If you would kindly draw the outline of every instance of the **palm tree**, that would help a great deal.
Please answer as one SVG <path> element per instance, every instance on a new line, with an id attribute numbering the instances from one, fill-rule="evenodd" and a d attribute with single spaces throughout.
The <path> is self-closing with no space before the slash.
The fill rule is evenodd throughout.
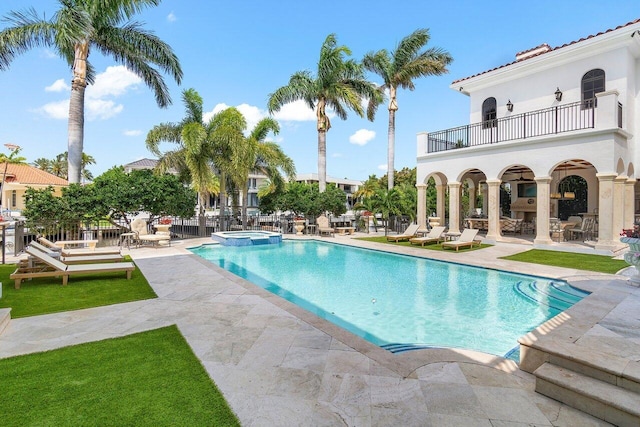
<path id="1" fill-rule="evenodd" d="M 31 164 L 35 167 L 39 169 L 48 172 L 52 171 L 51 170 L 51 160 L 44 158 L 38 158 Z"/>
<path id="2" fill-rule="evenodd" d="M 265 118 L 258 122 L 248 137 L 244 145 L 246 147 L 244 156 L 240 155 L 235 156 L 236 160 L 244 159 L 244 164 L 242 168 L 242 177 L 244 180 L 240 183 L 244 189 L 242 206 L 243 228 L 246 223 L 247 217 L 248 195 L 249 173 L 253 171 L 259 172 L 267 176 L 269 183 L 276 189 L 282 188 L 286 182 L 283 173 L 288 177 L 290 181 L 295 180 L 295 176 L 296 172 L 293 160 L 284 153 L 279 145 L 273 142 L 265 141 L 270 132 L 277 136 L 279 129 L 279 125 L 273 118 Z"/>
<path id="3" fill-rule="evenodd" d="M 194 188 L 198 195 L 199 207 L 199 216 L 202 223 L 201 233 L 204 229 L 204 210 L 207 197 L 211 193 L 216 193 L 220 190 L 220 186 L 213 170 L 213 148 L 208 127 L 203 121 L 203 100 L 196 90 L 191 88 L 183 91 L 182 99 L 186 109 L 186 116 L 180 123 L 163 123 L 155 126 L 147 133 L 146 144 L 147 148 L 159 158 L 156 172 L 165 173 L 173 169 Z M 159 144 L 163 142 L 170 142 L 178 144 L 177 149 L 162 152 Z"/>
<path id="4" fill-rule="evenodd" d="M 324 192 L 326 188 L 326 134 L 331 126 L 326 109 L 331 108 L 339 118 L 343 120 L 347 119 L 347 108 L 351 109 L 361 117 L 365 114 L 362 105 L 363 98 L 371 99 L 367 113 L 367 119 L 373 120 L 377 106 L 382 100 L 381 95 L 374 85 L 366 80 L 362 66 L 354 60 L 346 60 L 345 56 L 351 56 L 351 50 L 345 46 L 337 46 L 336 35 L 330 34 L 324 42 L 321 48 L 316 76 L 314 77 L 307 71 L 298 71 L 290 77 L 289 84 L 278 89 L 269 96 L 268 109 L 270 113 L 278 111 L 286 104 L 302 99 L 308 107 L 315 110 L 317 119 L 318 145 L 318 161 L 319 191 Z"/>
<path id="5" fill-rule="evenodd" d="M 374 52 L 367 53 L 363 59 L 363 64 L 366 69 L 382 77 L 384 83 L 379 89 L 389 91 L 388 156 L 388 189 L 392 189 L 394 185 L 395 128 L 395 113 L 398 109 L 397 98 L 397 88 L 415 90 L 413 79 L 433 75 L 441 75 L 448 72 L 446 66 L 452 62 L 452 58 L 449 53 L 439 48 L 430 48 L 424 51 L 419 52 L 428 42 L 430 37 L 428 29 L 418 29 L 401 40 L 394 51 L 390 53 L 384 49 Z"/>
<path id="6" fill-rule="evenodd" d="M 32 162 L 33 166 L 62 178 L 68 179 L 68 152 L 64 152 L 64 153 L 57 155 L 55 159 L 51 160 L 43 158 L 39 158 Z M 87 169 L 87 165 L 96 164 L 95 158 L 94 157 L 83 152 L 81 166 L 82 171 L 81 175 L 84 181 L 93 181 L 93 174 Z"/>
<path id="7" fill-rule="evenodd" d="M 65 60 L 72 69 L 73 74 L 69 110 L 68 135 L 68 160 L 69 182 L 80 183 L 81 179 L 84 130 L 84 101 L 86 85 L 94 83 L 95 71 L 88 59 L 91 49 L 112 57 L 116 62 L 124 65 L 143 80 L 155 93 L 157 105 L 164 108 L 171 103 L 168 89 L 156 66 L 173 77 L 179 84 L 182 77 L 182 71 L 177 58 L 170 47 L 151 32 L 144 29 L 141 23 L 128 20 L 144 8 L 158 5 L 161 0 L 119 0 L 99 1 L 77 0 L 58 0 L 60 7 L 50 20 L 40 18 L 34 8 L 23 12 L 10 12 L 4 19 L 12 25 L 0 32 L 0 70 L 7 69 L 14 57 L 35 47 L 51 47 Z"/>
<path id="8" fill-rule="evenodd" d="M 386 221 L 385 232 L 385 236 L 387 233 L 389 224 L 390 216 L 399 214 L 401 213 L 400 206 L 401 200 L 400 193 L 395 189 L 377 189 L 372 197 L 374 205 L 376 207 L 376 211 L 382 213 L 382 219 Z"/>
<path id="9" fill-rule="evenodd" d="M 3 203 L 3 197 L 4 185 L 7 173 L 8 164 L 26 164 L 26 158 L 22 156 L 18 156 L 21 150 L 21 147 L 13 144 L 3 144 L 11 151 L 9 155 L 3 154 L 5 153 L 0 153 L 0 162 L 4 164 L 4 169 L 2 177 L 2 181 L 0 183 L 0 210 Z"/>

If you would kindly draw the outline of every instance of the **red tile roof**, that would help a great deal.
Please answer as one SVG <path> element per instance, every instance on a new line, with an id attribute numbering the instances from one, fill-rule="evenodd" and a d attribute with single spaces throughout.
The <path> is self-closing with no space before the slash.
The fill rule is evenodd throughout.
<path id="1" fill-rule="evenodd" d="M 514 61 L 474 75 L 456 80 L 451 83 L 454 84 L 479 76 L 493 71 L 507 67 L 517 62 L 522 62 L 526 60 L 546 54 L 546 53 L 558 50 L 602 35 L 640 22 L 640 19 L 636 19 L 625 24 L 585 37 L 547 50 L 543 50 L 539 53 Z M 516 58 L 523 53 L 534 50 L 543 46 L 544 44 L 535 48 L 526 50 L 517 54 L 516 53 Z"/>
<path id="2" fill-rule="evenodd" d="M 68 186 L 69 184 L 67 180 L 56 176 L 52 174 L 27 164 L 10 164 L 6 164 L 6 182 L 28 185 L 43 185 Z M 0 173 L 4 173 L 5 164 L 0 164 Z"/>

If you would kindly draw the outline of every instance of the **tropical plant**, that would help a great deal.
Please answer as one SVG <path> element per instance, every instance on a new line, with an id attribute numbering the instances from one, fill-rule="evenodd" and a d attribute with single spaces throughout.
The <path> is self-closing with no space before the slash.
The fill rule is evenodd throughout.
<path id="1" fill-rule="evenodd" d="M 57 155 L 53 160 L 42 158 L 38 158 L 31 164 L 40 169 L 62 178 L 68 179 L 68 152 L 66 152 Z M 93 181 L 93 174 L 87 169 L 87 165 L 95 164 L 96 162 L 94 157 L 83 152 L 82 155 L 82 162 L 81 166 L 82 170 L 81 174 L 83 181 Z"/>
<path id="2" fill-rule="evenodd" d="M 204 211 L 207 197 L 211 193 L 217 194 L 220 189 L 220 184 L 215 175 L 213 168 L 213 148 L 209 126 L 203 122 L 203 100 L 196 90 L 191 88 L 183 91 L 182 98 L 185 108 L 185 118 L 179 123 L 164 123 L 154 126 L 148 133 L 146 139 L 146 146 L 153 154 L 159 157 L 159 161 L 156 167 L 158 173 L 163 174 L 173 169 L 178 171 L 180 177 L 190 184 L 198 195 L 200 218 L 204 218 Z M 171 142 L 177 144 L 177 148 L 163 152 L 160 148 L 161 142 Z"/>
<path id="3" fill-rule="evenodd" d="M 370 198 L 380 187 L 378 179 L 374 173 L 367 178 L 354 194 L 355 199 L 361 199 Z"/>
<path id="4" fill-rule="evenodd" d="M 68 139 L 68 160 L 69 182 L 80 183 L 81 178 L 84 129 L 84 101 L 86 85 L 94 83 L 95 70 L 88 59 L 91 50 L 107 55 L 137 75 L 154 91 L 157 104 L 164 108 L 171 103 L 168 88 L 156 67 L 169 74 L 179 83 L 182 77 L 182 71 L 177 58 L 170 47 L 151 32 L 144 29 L 141 23 L 129 20 L 144 8 L 159 5 L 161 0 L 110 0 L 106 1 L 84 0 L 58 0 L 60 7 L 50 20 L 40 18 L 34 8 L 23 12 L 11 11 L 4 19 L 11 25 L 0 32 L 0 70 L 7 70 L 14 57 L 35 47 L 51 47 L 68 63 L 73 72 L 69 110 Z"/>
<path id="5" fill-rule="evenodd" d="M 383 219 L 388 222 L 391 215 L 397 215 L 401 213 L 401 197 L 399 192 L 395 188 L 389 189 L 378 189 L 372 197 L 374 205 L 376 206 L 376 211 L 381 213 Z M 385 235 L 386 233 L 389 227 L 385 227 Z"/>
<path id="6" fill-rule="evenodd" d="M 270 114 L 278 111 L 286 104 L 300 100 L 316 112 L 318 139 L 318 161 L 319 191 L 324 192 L 326 188 L 326 134 L 332 126 L 327 112 L 327 108 L 331 109 L 340 119 L 345 120 L 347 116 L 347 109 L 351 109 L 362 118 L 364 116 L 363 99 L 370 99 L 366 113 L 369 120 L 373 120 L 377 106 L 382 100 L 381 94 L 372 83 L 366 80 L 362 66 L 354 60 L 344 58 L 351 55 L 350 49 L 345 46 L 338 46 L 335 34 L 329 34 L 321 47 L 317 70 L 315 78 L 309 71 L 299 71 L 291 76 L 288 85 L 281 87 L 269 95 L 268 108 Z"/>
<path id="7" fill-rule="evenodd" d="M 452 62 L 452 58 L 449 53 L 439 48 L 430 48 L 424 51 L 419 52 L 428 42 L 430 37 L 428 29 L 418 29 L 401 40 L 394 51 L 390 53 L 384 49 L 374 52 L 367 53 L 363 59 L 363 64 L 366 69 L 382 77 L 384 83 L 379 90 L 389 90 L 389 102 L 388 107 L 389 113 L 388 136 L 388 189 L 392 189 L 394 185 L 395 130 L 395 114 L 398 109 L 397 96 L 397 89 L 402 88 L 412 90 L 416 89 L 413 82 L 415 78 L 433 75 L 440 75 L 448 72 L 446 66 Z"/>

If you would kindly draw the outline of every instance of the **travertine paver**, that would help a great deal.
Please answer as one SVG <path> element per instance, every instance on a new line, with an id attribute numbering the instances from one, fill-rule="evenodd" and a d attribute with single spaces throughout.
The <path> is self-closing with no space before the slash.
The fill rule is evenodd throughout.
<path id="1" fill-rule="evenodd" d="M 427 350 L 414 351 L 409 355 L 393 355 L 269 295 L 264 291 L 192 255 L 177 242 L 172 247 L 153 249 L 134 249 L 130 252 L 158 295 L 157 299 L 14 320 L 0 338 L 0 358 L 125 335 L 175 323 L 211 377 L 222 391 L 244 426 L 386 426 L 390 425 L 425 426 L 608 425 L 603 422 L 533 392 L 533 377 L 518 370 L 510 373 L 485 364 L 484 359 L 471 353 Z M 505 262 L 495 259 L 496 253 L 504 254 L 522 249 L 505 246 L 473 252 L 471 263 L 494 266 Z M 625 329 L 621 319 L 611 314 L 611 330 Z M 513 364 L 501 362 L 505 370 L 513 369 Z M 572 275 L 572 270 L 557 270 L 561 274 Z M 628 313 L 633 307 L 621 307 L 621 313 Z M 542 274 L 538 265 L 534 272 Z M 436 253 L 438 257 L 452 256 Z"/>

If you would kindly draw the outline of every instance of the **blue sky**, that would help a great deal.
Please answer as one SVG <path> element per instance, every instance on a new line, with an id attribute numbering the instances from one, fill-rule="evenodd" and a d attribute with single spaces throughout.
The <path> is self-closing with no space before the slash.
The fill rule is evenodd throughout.
<path id="1" fill-rule="evenodd" d="M 339 43 L 348 46 L 357 60 L 368 52 L 384 48 L 392 50 L 400 39 L 418 28 L 430 28 L 431 39 L 428 45 L 447 50 L 455 58 L 446 75 L 416 80 L 416 91 L 399 91 L 396 121 L 396 169 L 416 166 L 416 133 L 424 131 L 433 131 L 467 124 L 469 112 L 468 98 L 448 88 L 451 82 L 513 61 L 516 53 L 544 43 L 554 47 L 640 18 L 638 0 L 602 2 L 589 0 L 537 1 L 427 1 L 329 0 L 319 3 L 296 0 L 266 0 L 210 1 L 164 0 L 159 7 L 146 10 L 136 18 L 173 47 L 181 62 L 185 77 L 180 87 L 167 78 L 174 104 L 165 110 L 157 107 L 152 92 L 134 76 L 98 52 L 92 52 L 90 59 L 99 74 L 96 85 L 87 89 L 84 150 L 98 161 L 90 169 L 96 176 L 113 166 L 151 156 L 144 143 L 147 132 L 156 124 L 182 120 L 184 109 L 180 99 L 183 88 L 195 88 L 203 98 L 205 111 L 211 113 L 227 106 L 237 106 L 252 124 L 267 114 L 266 105 L 269 94 L 287 83 L 293 72 L 305 70 L 315 73 L 320 46 L 328 34 L 335 33 Z M 30 163 L 40 157 L 53 158 L 67 149 L 67 111 L 71 73 L 67 65 L 49 50 L 37 48 L 17 58 L 8 70 L 0 73 L 0 144 L 12 143 L 23 147 L 22 153 Z M 327 172 L 330 176 L 365 180 L 371 173 L 381 177 L 386 170 L 388 112 L 383 104 L 373 123 L 350 113 L 346 122 L 334 117 L 327 138 Z M 276 116 L 281 126 L 281 133 L 273 138 L 295 162 L 299 174 L 317 172 L 317 137 L 314 114 L 298 106 L 290 106 Z M 49 18 L 59 5 L 55 0 L 1 0 L 0 14 L 32 7 Z M 370 75 L 371 81 L 380 82 L 376 75 Z"/>

